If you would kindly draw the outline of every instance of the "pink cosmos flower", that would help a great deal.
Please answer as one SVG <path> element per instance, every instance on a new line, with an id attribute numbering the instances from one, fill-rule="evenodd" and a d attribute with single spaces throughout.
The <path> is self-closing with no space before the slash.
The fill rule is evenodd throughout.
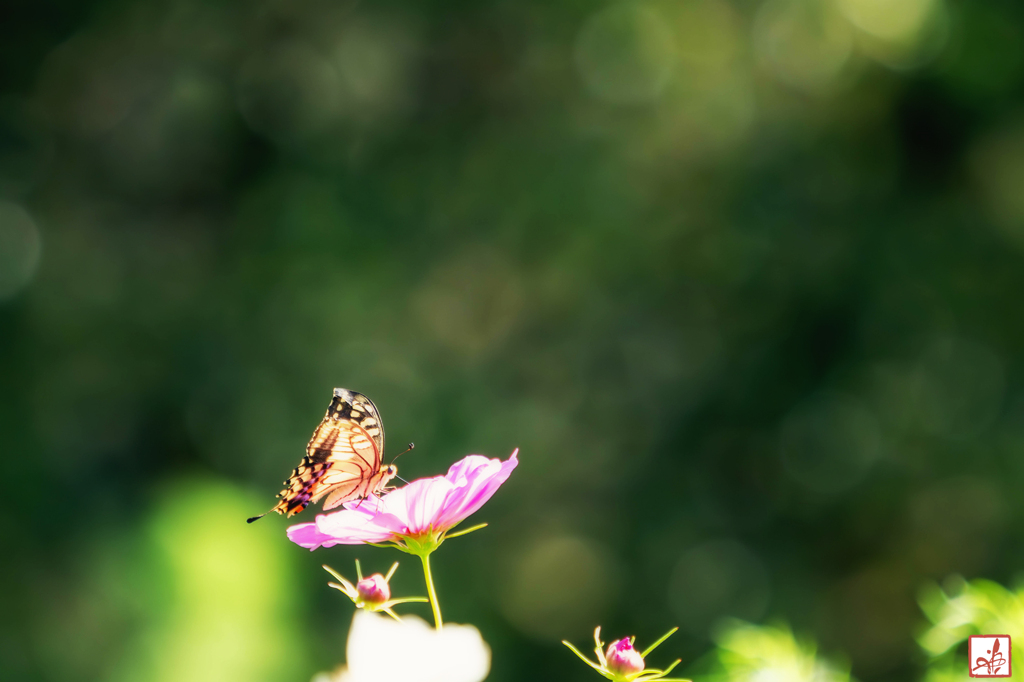
<path id="1" fill-rule="evenodd" d="M 392 543 L 414 553 L 435 548 L 447 535 L 448 531 L 478 510 L 508 478 L 517 463 L 518 448 L 506 461 L 475 455 L 468 456 L 453 465 L 446 475 L 416 480 L 379 498 L 373 497 L 356 502 L 346 503 L 341 511 L 317 516 L 315 521 L 291 526 L 287 532 L 290 540 L 310 550 L 339 544 Z"/>

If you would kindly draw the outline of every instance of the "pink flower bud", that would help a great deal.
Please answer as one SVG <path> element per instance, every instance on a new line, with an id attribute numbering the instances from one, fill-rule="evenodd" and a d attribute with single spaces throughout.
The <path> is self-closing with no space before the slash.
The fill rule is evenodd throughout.
<path id="1" fill-rule="evenodd" d="M 358 582 L 356 586 L 356 589 L 361 600 L 368 605 L 378 606 L 387 602 L 390 598 L 390 590 L 388 584 L 382 574 L 376 573 Z"/>
<path id="2" fill-rule="evenodd" d="M 613 642 L 609 645 L 606 652 L 607 666 L 608 670 L 618 675 L 627 675 L 644 671 L 645 663 L 639 652 L 635 650 L 629 638 L 624 638 Z"/>

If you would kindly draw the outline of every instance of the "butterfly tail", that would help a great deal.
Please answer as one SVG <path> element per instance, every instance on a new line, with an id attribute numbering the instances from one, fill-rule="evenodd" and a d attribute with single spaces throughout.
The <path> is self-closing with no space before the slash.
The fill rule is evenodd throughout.
<path id="1" fill-rule="evenodd" d="M 304 510 L 310 502 L 308 493 L 298 496 L 298 499 L 283 499 L 275 506 L 262 514 L 247 519 L 247 523 L 252 523 L 270 513 L 275 512 L 290 517 Z"/>
<path id="2" fill-rule="evenodd" d="M 279 503 L 269 510 L 261 514 L 247 519 L 247 523 L 251 524 L 255 521 L 262 518 L 268 514 L 273 512 L 282 513 L 283 502 L 279 502 Z"/>

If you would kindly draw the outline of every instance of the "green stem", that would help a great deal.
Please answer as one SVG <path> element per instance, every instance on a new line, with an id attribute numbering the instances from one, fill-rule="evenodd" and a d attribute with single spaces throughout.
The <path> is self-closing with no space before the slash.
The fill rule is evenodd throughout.
<path id="1" fill-rule="evenodd" d="M 423 566 L 426 585 L 429 601 L 431 605 L 436 629 L 440 630 L 443 624 L 441 613 L 431 573 L 429 558 L 430 554 L 428 552 L 420 555 Z"/>

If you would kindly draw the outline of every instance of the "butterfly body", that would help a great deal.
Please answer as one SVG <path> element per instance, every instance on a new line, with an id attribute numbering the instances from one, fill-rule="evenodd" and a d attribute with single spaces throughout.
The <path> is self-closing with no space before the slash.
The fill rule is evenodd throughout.
<path id="1" fill-rule="evenodd" d="M 270 511 L 291 516 L 300 512 L 310 504 L 326 497 L 322 509 L 330 510 L 346 502 L 380 493 L 397 474 L 395 465 L 383 466 L 384 432 L 379 413 L 372 401 L 364 395 L 347 389 L 336 388 L 326 414 L 307 445 L 306 454 L 285 483 L 285 487 L 277 496 L 281 499 Z M 249 523 L 261 517 L 249 518 Z"/>

